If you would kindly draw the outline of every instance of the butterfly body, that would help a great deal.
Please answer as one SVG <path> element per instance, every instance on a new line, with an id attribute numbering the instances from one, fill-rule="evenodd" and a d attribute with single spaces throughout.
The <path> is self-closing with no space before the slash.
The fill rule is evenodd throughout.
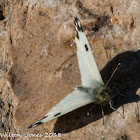
<path id="1" fill-rule="evenodd" d="M 96 97 L 97 101 L 95 101 L 95 104 L 100 104 L 105 105 L 109 102 L 112 102 L 112 96 L 111 89 L 107 87 L 103 86 L 95 89 L 97 94 L 96 93 Z"/>
<path id="2" fill-rule="evenodd" d="M 112 97 L 111 90 L 109 87 L 102 86 L 95 88 L 86 87 L 82 86 L 77 86 L 76 88 L 81 91 L 85 92 L 89 94 L 93 94 L 93 100 L 94 98 L 93 102 L 96 104 L 99 104 L 106 105 L 107 103 L 112 101 Z"/>

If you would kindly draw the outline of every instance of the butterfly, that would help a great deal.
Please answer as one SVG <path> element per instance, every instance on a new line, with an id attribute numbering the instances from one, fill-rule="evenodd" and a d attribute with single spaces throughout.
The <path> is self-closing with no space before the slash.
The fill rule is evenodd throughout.
<path id="1" fill-rule="evenodd" d="M 78 86 L 67 96 L 55 106 L 43 117 L 39 120 L 29 126 L 27 129 L 32 128 L 52 120 L 59 117 L 76 109 L 91 103 L 100 104 L 104 104 L 111 103 L 112 101 L 113 95 L 109 87 L 106 86 L 103 81 L 101 76 L 94 58 L 89 44 L 87 38 L 85 34 L 82 26 L 81 23 L 77 17 L 75 15 L 74 19 L 75 35 L 75 40 L 77 48 L 77 55 L 78 61 L 81 77 L 82 85 Z"/>

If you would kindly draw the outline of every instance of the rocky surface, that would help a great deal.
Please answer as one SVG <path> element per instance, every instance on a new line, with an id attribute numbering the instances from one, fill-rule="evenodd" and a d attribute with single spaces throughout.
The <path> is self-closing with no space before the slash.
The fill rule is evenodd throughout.
<path id="1" fill-rule="evenodd" d="M 140 4 L 139 0 L 132 0 L 124 1 L 118 0 L 114 1 L 110 0 L 105 0 L 99 1 L 93 0 L 82 0 L 78 1 L 68 0 L 49 0 L 45 1 L 29 0 L 0 0 L 0 104 L 0 135 L 6 133 L 16 134 L 15 139 L 36 139 L 32 134 L 43 134 L 40 139 L 46 139 L 47 133 L 57 133 L 61 133 L 61 137 L 56 136 L 55 139 L 61 139 L 90 140 L 94 139 L 121 140 L 136 140 L 140 139 L 139 133 L 140 127 L 140 89 L 139 91 L 140 83 L 140 33 L 140 9 L 139 11 Z M 106 83 L 119 62 L 121 65 L 115 74 L 109 85 L 111 87 L 115 86 L 123 96 L 119 96 L 114 99 L 114 106 L 124 117 L 115 111 L 113 111 L 107 106 L 103 107 L 105 114 L 105 124 L 102 123 L 103 119 L 101 112 L 100 106 L 94 106 L 94 109 L 87 115 L 92 105 L 88 105 L 52 121 L 29 130 L 25 130 L 29 125 L 43 116 L 55 105 L 73 90 L 75 86 L 81 84 L 79 71 L 76 54 L 76 49 L 74 41 L 74 35 L 73 18 L 72 13 L 76 8 L 77 15 L 80 19 L 92 48 L 97 64 Z M 13 137 L 6 137 L 2 139 L 14 139 Z M 25 134 L 20 137 L 19 134 Z"/>

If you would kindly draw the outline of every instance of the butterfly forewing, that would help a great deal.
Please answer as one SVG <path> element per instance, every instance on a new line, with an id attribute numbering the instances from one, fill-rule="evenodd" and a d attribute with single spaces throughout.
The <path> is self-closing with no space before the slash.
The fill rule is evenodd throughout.
<path id="1" fill-rule="evenodd" d="M 95 98 L 94 94 L 93 93 L 89 93 L 81 91 L 76 88 L 75 90 L 66 97 L 59 103 L 54 107 L 43 117 L 38 121 L 30 125 L 28 128 L 32 128 L 49 121 L 59 117 L 74 110 L 83 106 L 91 103 L 94 102 Z"/>
<path id="2" fill-rule="evenodd" d="M 82 81 L 82 85 L 84 86 L 93 87 L 97 87 L 101 85 L 104 85 L 102 78 L 98 69 L 94 58 L 89 44 L 87 39 L 80 22 L 77 17 L 74 18 L 75 30 L 75 40 L 77 48 L 77 56 L 80 70 Z"/>

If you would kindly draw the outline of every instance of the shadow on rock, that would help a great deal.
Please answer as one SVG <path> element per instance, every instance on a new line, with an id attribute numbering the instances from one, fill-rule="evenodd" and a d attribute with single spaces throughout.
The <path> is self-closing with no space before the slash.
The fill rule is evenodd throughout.
<path id="1" fill-rule="evenodd" d="M 124 104 L 133 102 L 137 102 L 140 100 L 140 96 L 135 94 L 139 87 L 140 89 L 140 51 L 135 52 L 129 51 L 119 54 L 110 61 L 106 65 L 101 72 L 101 74 L 105 83 L 107 82 L 116 67 L 117 67 L 118 63 L 122 63 L 121 64 L 115 73 L 108 85 L 111 89 L 114 89 L 115 86 L 116 91 L 113 90 L 114 91 L 112 92 L 117 92 L 122 94 L 125 96 L 123 96 L 119 94 L 118 95 L 113 101 L 113 105 L 116 109 Z M 59 118 L 58 119 L 56 123 L 55 122 L 54 132 L 59 133 L 66 133 L 85 126 L 103 117 L 101 111 L 101 106 L 96 104 L 88 116 L 87 114 L 93 105 L 94 104 L 90 104 L 85 106 L 67 114 Z M 103 107 L 103 108 L 105 115 L 107 115 L 114 111 L 107 105 Z"/>

